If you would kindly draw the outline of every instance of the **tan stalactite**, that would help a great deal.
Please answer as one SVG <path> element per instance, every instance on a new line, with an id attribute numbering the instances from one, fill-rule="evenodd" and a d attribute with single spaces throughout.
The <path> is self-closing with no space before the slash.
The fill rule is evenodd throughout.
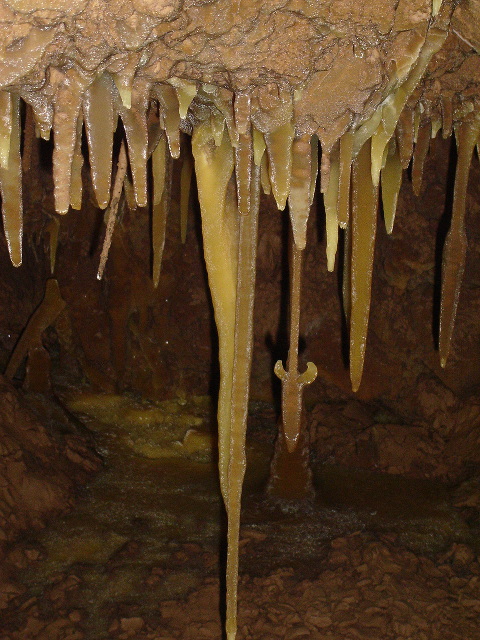
<path id="1" fill-rule="evenodd" d="M 120 201 L 127 170 L 128 163 L 125 142 L 122 142 L 117 163 L 117 169 L 109 205 L 105 213 L 105 218 L 106 228 L 104 240 L 101 253 L 99 266 L 97 274 L 97 279 L 102 279 L 107 260 L 117 217 L 118 208 Z"/>
<path id="2" fill-rule="evenodd" d="M 345 229 L 343 243 L 343 262 L 342 285 L 342 305 L 346 323 L 348 327 L 350 326 L 351 314 L 351 272 L 352 250 L 352 226 L 351 215 Z"/>
<path id="3" fill-rule="evenodd" d="M 192 137 L 192 149 L 195 162 L 195 169 L 202 220 L 202 229 L 205 259 L 219 341 L 220 384 L 217 415 L 219 438 L 219 463 L 220 485 L 225 504 L 228 504 L 228 469 L 230 452 L 231 396 L 234 361 L 234 340 L 236 309 L 238 218 L 227 204 L 227 188 L 234 170 L 234 153 L 227 131 L 224 132 L 221 145 L 215 145 L 210 123 L 205 122 L 200 124 L 194 129 Z"/>
<path id="4" fill-rule="evenodd" d="M 473 119 L 459 124 L 455 131 L 458 150 L 454 189 L 454 196 L 451 223 L 445 242 L 443 253 L 440 322 L 439 347 L 441 366 L 445 367 L 450 350 L 455 318 L 458 305 L 461 284 L 465 265 L 467 242 L 465 226 L 466 197 L 470 167 L 472 156 L 480 131 L 480 115 L 476 115 Z"/>
<path id="5" fill-rule="evenodd" d="M 155 86 L 155 92 L 159 98 L 160 108 L 160 114 L 163 121 L 163 124 L 167 137 L 171 156 L 178 159 L 180 155 L 180 118 L 179 105 L 177 93 L 173 87 L 167 84 L 163 84 Z"/>
<path id="6" fill-rule="evenodd" d="M 196 83 L 181 78 L 173 77 L 167 81 L 176 89 L 178 102 L 179 115 L 181 119 L 184 119 L 187 115 L 188 110 L 197 93 L 197 88 Z"/>
<path id="7" fill-rule="evenodd" d="M 237 596 L 239 549 L 239 535 L 242 488 L 246 466 L 246 456 L 245 451 L 250 379 L 253 347 L 253 318 L 255 287 L 258 223 L 260 188 L 260 168 L 252 162 L 251 179 L 250 208 L 246 215 L 241 215 L 239 220 L 237 288 L 234 339 L 234 359 L 231 404 L 230 446 L 228 470 L 228 532 L 227 575 L 226 579 L 227 597 L 226 629 L 228 640 L 235 640 L 237 624 Z"/>
<path id="8" fill-rule="evenodd" d="M 4 231 L 11 261 L 14 266 L 20 266 L 22 262 L 23 209 L 22 196 L 22 171 L 20 149 L 21 140 L 20 121 L 20 98 L 13 94 L 8 94 L 8 98 L 3 97 L 3 111 L 9 111 L 10 115 L 4 113 L 2 125 L 8 120 L 7 130 L 9 128 L 9 143 L 5 146 L 8 150 L 6 166 L 0 166 L 0 190 L 2 198 L 2 212 Z"/>
<path id="9" fill-rule="evenodd" d="M 284 369 L 281 359 L 275 365 L 274 372 L 282 383 L 282 424 L 288 451 L 293 452 L 296 447 L 300 433 L 301 423 L 303 388 L 315 380 L 317 375 L 317 368 L 312 362 L 308 362 L 306 371 L 300 374 L 298 370 L 298 351 L 300 320 L 301 281 L 303 250 L 297 247 L 291 234 L 290 252 L 291 258 L 290 291 L 290 342 L 286 369 Z"/>
<path id="10" fill-rule="evenodd" d="M 0 91 L 0 168 L 8 168 L 10 147 L 12 128 L 12 95 L 10 92 Z"/>
<path id="11" fill-rule="evenodd" d="M 338 207 L 339 191 L 340 160 L 339 153 L 339 146 L 338 144 L 331 150 L 329 165 L 330 165 L 328 186 L 324 193 L 324 200 L 326 223 L 326 240 L 327 268 L 328 272 L 333 272 L 335 265 L 335 261 L 338 244 L 338 228 L 339 230 L 337 207 Z"/>
<path id="12" fill-rule="evenodd" d="M 366 142 L 354 162 L 352 176 L 352 238 L 351 261 L 351 307 L 350 330 L 350 374 L 353 391 L 358 391 L 361 381 L 365 355 L 371 296 L 371 287 L 376 228 L 378 200 L 378 188 L 374 186 L 371 173 L 371 157 L 370 142 Z"/>
<path id="13" fill-rule="evenodd" d="M 288 199 L 289 211 L 294 240 L 297 248 L 304 249 L 306 245 L 307 225 L 311 203 L 312 179 L 312 161 L 311 136 L 307 134 L 299 138 L 294 139 L 292 146 L 292 167 L 290 193 Z"/>
<path id="14" fill-rule="evenodd" d="M 311 148 L 311 169 L 310 192 L 310 197 L 309 201 L 311 207 L 314 200 L 317 187 L 318 176 L 319 162 L 319 140 L 316 134 L 313 134 L 310 140 Z"/>
<path id="15" fill-rule="evenodd" d="M 405 169 L 409 166 L 413 153 L 414 137 L 413 133 L 414 127 L 414 114 L 412 108 L 406 107 L 402 112 L 399 118 L 396 131 L 396 137 L 399 151 L 400 159 L 403 168 Z"/>
<path id="16" fill-rule="evenodd" d="M 431 122 L 428 120 L 419 127 L 415 148 L 412 167 L 412 185 L 414 193 L 418 196 L 420 193 L 423 175 L 424 164 L 429 150 L 432 129 Z"/>
<path id="17" fill-rule="evenodd" d="M 234 105 L 235 123 L 238 134 L 238 141 L 235 150 L 235 173 L 236 177 L 238 206 L 240 215 L 248 215 L 250 210 L 251 184 L 251 177 L 253 158 L 252 125 L 250 120 L 251 102 L 249 94 L 236 94 L 234 101 Z"/>
<path id="18" fill-rule="evenodd" d="M 268 155 L 269 176 L 273 194 L 279 210 L 284 210 L 290 190 L 290 186 L 292 165 L 292 146 L 294 138 L 293 111 L 293 107 L 290 111 L 291 117 L 283 124 L 271 132 L 264 134 Z"/>
<path id="19" fill-rule="evenodd" d="M 387 156 L 385 165 L 381 172 L 381 188 L 383 209 L 385 225 L 387 233 L 391 234 L 393 230 L 398 198 L 402 182 L 403 170 L 398 147 L 395 138 L 392 138 L 389 143 Z"/>
<path id="20" fill-rule="evenodd" d="M 193 166 L 193 161 L 190 149 L 185 149 L 182 155 L 182 165 L 180 179 L 180 234 L 182 244 L 185 244 L 187 235 L 188 216 Z"/>
<path id="21" fill-rule="evenodd" d="M 55 143 L 53 154 L 53 170 L 55 205 L 57 213 L 62 214 L 67 213 L 70 203 L 70 190 L 72 170 L 72 164 L 77 138 L 77 123 L 81 108 L 84 93 L 89 83 L 88 79 L 80 75 L 73 67 L 65 75 L 56 93 L 54 104 L 53 127 Z"/>
<path id="22" fill-rule="evenodd" d="M 450 137 L 452 133 L 453 123 L 453 106 L 451 97 L 442 97 L 441 101 L 442 111 L 442 136 L 445 140 Z"/>
<path id="23" fill-rule="evenodd" d="M 168 196 L 166 188 L 167 165 L 168 161 L 167 140 L 162 136 L 152 154 L 153 191 L 152 214 L 152 239 L 153 259 L 152 276 L 154 287 L 158 286 L 166 235 L 166 228 L 168 208 Z"/>
<path id="24" fill-rule="evenodd" d="M 82 182 L 82 169 L 84 164 L 84 160 L 82 152 L 83 117 L 83 116 L 80 112 L 77 121 L 76 140 L 72 159 L 71 172 L 70 195 L 70 205 L 73 210 L 81 210 L 82 204 L 83 185 Z M 109 164 L 111 164 L 111 157 L 109 160 Z"/>
<path id="25" fill-rule="evenodd" d="M 89 149 L 89 155 L 93 185 L 98 205 L 102 209 L 107 208 L 110 195 L 111 183 L 113 137 L 117 124 L 117 115 L 114 110 L 113 99 L 113 82 L 109 74 L 104 73 L 95 80 L 85 93 L 83 104 L 83 111 L 87 138 Z"/>
<path id="26" fill-rule="evenodd" d="M 346 131 L 340 139 L 339 179 L 337 212 L 338 210 L 338 223 L 341 228 L 346 229 L 349 221 L 350 195 L 350 189 L 351 169 L 354 137 L 352 131 Z"/>
<path id="27" fill-rule="evenodd" d="M 146 117 L 150 93 L 150 84 L 144 80 L 136 79 L 133 84 L 133 88 L 130 109 L 118 103 L 118 110 L 122 120 L 127 140 L 128 154 L 132 176 L 136 201 L 139 207 L 145 207 L 148 201 L 147 194 L 147 167 L 148 145 L 148 130 Z"/>

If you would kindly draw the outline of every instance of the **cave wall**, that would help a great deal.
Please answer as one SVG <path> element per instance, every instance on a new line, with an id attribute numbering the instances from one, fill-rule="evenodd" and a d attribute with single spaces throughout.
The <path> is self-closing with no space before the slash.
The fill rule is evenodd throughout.
<path id="1" fill-rule="evenodd" d="M 480 346 L 478 267 L 480 240 L 474 221 L 480 209 L 478 157 L 473 159 L 467 204 L 468 256 L 451 356 L 446 369 L 440 367 L 437 348 L 440 260 L 451 204 L 455 145 L 438 137 L 430 145 L 420 197 L 414 196 L 409 176 L 405 173 L 393 234 L 387 235 L 380 217 L 377 238 L 370 323 L 364 377 L 358 394 L 351 391 L 347 362 L 347 339 L 341 301 L 341 260 L 338 256 L 334 273 L 326 272 L 323 205 L 315 201 L 309 225 L 309 240 L 304 268 L 301 320 L 302 361 L 312 360 L 319 368 L 318 380 L 306 390 L 306 405 L 313 411 L 311 430 L 323 460 L 422 475 L 457 476 L 478 462 L 479 383 L 480 373 L 478 366 Z M 202 251 L 199 214 L 195 191 L 191 199 L 186 244 L 181 244 L 179 226 L 179 165 L 175 163 L 168 231 L 159 286 L 155 290 L 151 281 L 150 221 L 147 209 L 130 209 L 125 202 L 115 232 L 104 278 L 98 282 L 96 275 L 103 236 L 103 216 L 96 206 L 87 170 L 83 171 L 85 191 L 82 211 L 71 211 L 61 219 L 55 272 L 67 308 L 42 338 L 51 357 L 53 384 L 58 388 L 81 385 L 102 392 L 128 391 L 157 400 L 179 395 L 215 393 L 218 382 L 217 343 Z M 3 235 L 0 258 L 3 272 L 1 328 L 1 361 L 4 368 L 17 338 L 41 299 L 50 268 L 49 227 L 54 197 L 48 158 L 52 148 L 39 141 L 31 169 L 24 176 L 26 235 L 23 266 L 13 269 Z M 272 198 L 264 196 L 261 202 L 251 399 L 276 403 L 278 410 L 279 386 L 272 373 L 276 359 L 286 359 L 288 291 L 287 215 L 278 211 Z M 421 455 L 403 457 L 404 446 L 415 451 L 422 442 Z M 397 433 L 400 445 L 386 452 Z M 18 370 L 19 381 L 24 375 L 24 367 Z"/>

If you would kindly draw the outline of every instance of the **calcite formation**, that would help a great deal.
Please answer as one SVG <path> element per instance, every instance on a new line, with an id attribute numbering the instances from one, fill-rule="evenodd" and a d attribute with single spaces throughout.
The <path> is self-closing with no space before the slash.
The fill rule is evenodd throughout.
<path id="1" fill-rule="evenodd" d="M 442 366 L 447 362 L 466 254 L 465 199 L 470 164 L 480 133 L 479 88 L 480 4 L 473 0 L 386 0 L 371 2 L 292 0 L 85 0 L 57 1 L 3 0 L 0 6 L 0 185 L 5 233 L 13 265 L 22 263 L 22 170 L 33 135 L 54 140 L 53 171 L 56 214 L 82 206 L 82 140 L 86 140 L 93 189 L 100 209 L 107 209 L 107 230 L 98 277 L 102 277 L 122 192 L 132 206 L 147 207 L 151 187 L 153 282 L 159 282 L 169 202 L 172 158 L 182 158 L 182 237 L 193 165 L 201 210 L 204 251 L 219 338 L 220 386 L 218 409 L 220 482 L 228 516 L 227 636 L 232 640 L 236 633 L 236 591 L 241 490 L 245 466 L 245 437 L 251 357 L 259 192 L 272 193 L 280 211 L 289 206 L 293 268 L 291 280 L 291 343 L 285 369 L 280 361 L 274 370 L 283 380 L 283 425 L 287 443 L 293 450 L 299 434 L 302 387 L 316 376 L 312 362 L 305 373 L 298 372 L 298 334 L 302 254 L 306 244 L 306 227 L 318 180 L 326 212 L 327 262 L 329 271 L 335 266 L 339 227 L 345 229 L 343 302 L 350 333 L 350 369 L 353 390 L 360 387 L 366 346 L 375 239 L 380 192 L 387 231 L 392 232 L 402 175 L 412 160 L 413 188 L 419 193 L 429 141 L 441 131 L 444 138 L 455 132 L 458 154 L 452 220 L 444 251 L 439 347 Z M 50 231 L 52 256 L 56 235 Z"/>

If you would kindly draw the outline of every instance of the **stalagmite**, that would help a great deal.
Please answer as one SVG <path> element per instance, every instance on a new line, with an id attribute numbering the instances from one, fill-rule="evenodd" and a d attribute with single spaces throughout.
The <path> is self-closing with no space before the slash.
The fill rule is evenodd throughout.
<path id="1" fill-rule="evenodd" d="M 162 136 L 159 141 L 157 146 L 153 152 L 152 157 L 153 191 L 152 214 L 152 238 L 153 260 L 152 275 L 154 287 L 158 286 L 166 234 L 166 228 L 168 201 L 165 192 L 165 187 L 167 167 L 167 142 L 166 138 Z"/>
<path id="2" fill-rule="evenodd" d="M 354 139 L 351 131 L 346 131 L 340 139 L 339 178 L 337 214 L 339 226 L 345 230 L 347 227 L 349 218 L 350 196 L 350 182 L 353 146 Z"/>
<path id="3" fill-rule="evenodd" d="M 398 148 L 395 138 L 392 138 L 390 141 L 385 165 L 381 172 L 381 189 L 384 218 L 386 229 L 388 234 L 392 234 L 394 223 L 398 197 L 402 181 L 403 170 Z"/>
<path id="4" fill-rule="evenodd" d="M 148 106 L 149 90 L 149 83 L 142 80 L 136 80 L 133 85 L 132 104 L 130 109 L 119 105 L 118 108 L 124 127 L 128 145 L 128 154 L 133 180 L 134 189 L 136 201 L 139 207 L 143 207 L 147 205 L 147 166 L 148 144 L 148 132 L 146 116 Z"/>
<path id="5" fill-rule="evenodd" d="M 113 107 L 113 83 L 110 75 L 105 73 L 95 80 L 85 93 L 83 108 L 85 127 L 89 149 L 89 156 L 93 185 L 98 205 L 102 210 L 107 207 L 110 195 L 111 182 L 113 135 L 117 124 L 117 117 Z"/>
<path id="6" fill-rule="evenodd" d="M 53 167 L 55 206 L 57 213 L 62 214 L 67 213 L 70 203 L 70 187 L 72 171 L 72 164 L 77 136 L 77 123 L 84 92 L 88 84 L 88 80 L 80 75 L 75 69 L 71 68 L 65 74 L 55 96 L 53 124 L 54 138 Z"/>
<path id="7" fill-rule="evenodd" d="M 267 148 L 269 163 L 269 176 L 273 194 L 279 210 L 283 210 L 285 208 L 290 189 L 291 172 L 292 164 L 292 145 L 294 137 L 294 129 L 293 122 L 290 118 L 289 120 L 273 131 L 264 134 Z"/>
<path id="8" fill-rule="evenodd" d="M 314 363 L 308 361 L 306 371 L 300 375 L 298 368 L 298 352 L 300 317 L 300 306 L 301 278 L 303 250 L 298 248 L 293 240 L 290 244 L 291 248 L 290 302 L 290 340 L 286 371 L 281 360 L 276 362 L 274 372 L 282 382 L 282 424 L 288 451 L 293 452 L 297 446 L 301 425 L 302 401 L 303 388 L 315 380 L 317 373 L 317 369 Z"/>
<path id="9" fill-rule="evenodd" d="M 82 195 L 83 191 L 82 180 L 82 170 L 84 162 L 82 151 L 83 118 L 80 112 L 77 121 L 76 139 L 72 161 L 71 172 L 70 195 L 70 206 L 75 210 L 81 210 L 82 204 Z M 112 162 L 109 159 L 109 164 Z"/>
<path id="10" fill-rule="evenodd" d="M 324 194 L 324 201 L 326 220 L 326 236 L 327 244 L 326 248 L 327 258 L 327 269 L 330 273 L 334 270 L 338 241 L 338 217 L 337 210 L 339 191 L 339 150 L 338 145 L 332 151 L 330 155 L 330 172 L 328 186 Z"/>
<path id="11" fill-rule="evenodd" d="M 235 640 L 237 625 L 237 597 L 240 517 L 242 488 L 246 465 L 245 447 L 248 411 L 249 391 L 253 344 L 253 318 L 255 287 L 257 240 L 260 186 L 260 168 L 252 162 L 251 179 L 250 208 L 246 215 L 240 215 L 238 239 L 238 261 L 233 374 L 231 401 L 231 418 L 228 475 L 228 501 L 226 506 L 228 515 L 228 544 L 226 585 L 227 589 L 227 605 L 226 624 L 227 640 Z"/>
<path id="12" fill-rule="evenodd" d="M 180 232 L 182 245 L 186 242 L 189 205 L 193 166 L 191 153 L 190 149 L 185 149 L 182 155 L 182 164 L 180 180 Z"/>
<path id="13" fill-rule="evenodd" d="M 289 210 L 293 236 L 297 248 L 304 249 L 306 245 L 307 224 L 311 205 L 312 157 L 310 135 L 306 134 L 300 138 L 296 138 L 293 142 L 292 149 L 292 169 L 290 193 L 288 197 Z"/>
<path id="14" fill-rule="evenodd" d="M 237 189 L 238 208 L 241 215 L 248 215 L 250 210 L 251 184 L 251 177 L 253 158 L 252 127 L 250 119 L 250 113 L 251 105 L 250 96 L 246 94 L 236 94 L 234 101 L 234 105 L 235 123 L 238 134 L 238 141 L 235 150 L 235 170 Z"/>
<path id="15" fill-rule="evenodd" d="M 472 156 L 480 131 L 480 114 L 476 114 L 473 118 L 459 124 L 455 131 L 458 151 L 454 190 L 454 196 L 451 223 L 445 242 L 443 253 L 439 346 L 441 366 L 445 367 L 450 350 L 451 342 L 465 264 L 467 242 L 465 226 L 466 197 L 470 167 Z"/>
<path id="16" fill-rule="evenodd" d="M 10 105 L 10 138 L 8 146 L 8 161 L 5 166 L 0 166 L 0 190 L 2 198 L 2 212 L 4 231 L 11 261 L 14 266 L 20 266 L 22 262 L 23 207 L 22 198 L 22 178 L 20 148 L 21 139 L 20 122 L 20 98 L 12 93 L 8 101 Z"/>
<path id="17" fill-rule="evenodd" d="M 97 275 L 98 280 L 102 279 L 111 243 L 119 205 L 124 183 L 127 170 L 127 155 L 124 141 L 122 141 L 117 164 L 117 171 L 108 208 L 105 213 L 106 230 Z"/>
<path id="18" fill-rule="evenodd" d="M 234 361 L 234 339 L 236 306 L 238 218 L 226 204 L 227 187 L 232 176 L 234 165 L 234 155 L 227 130 L 224 132 L 221 146 L 215 145 L 209 121 L 195 126 L 192 137 L 192 148 L 194 159 L 202 221 L 204 253 L 218 334 L 219 344 L 220 384 L 218 404 L 219 458 L 220 485 L 225 504 L 228 505 L 228 468 L 230 453 L 231 396 Z"/>
<path id="19" fill-rule="evenodd" d="M 32 314 L 11 355 L 4 375 L 9 379 L 13 379 L 24 359 L 28 354 L 30 350 L 40 345 L 43 332 L 51 325 L 52 325 L 63 310 L 66 304 L 61 295 L 57 280 L 52 277 L 46 281 L 45 293 L 42 302 Z"/>
<path id="20" fill-rule="evenodd" d="M 414 193 L 418 196 L 420 193 L 422 181 L 424 164 L 428 153 L 431 137 L 431 123 L 429 120 L 419 127 L 415 148 L 413 159 L 412 172 L 412 185 Z"/>
<path id="21" fill-rule="evenodd" d="M 366 142 L 353 164 L 352 183 L 352 238 L 351 261 L 351 309 L 350 332 L 350 374 L 353 391 L 357 391 L 360 385 L 363 369 L 366 345 L 368 322 L 370 307 L 372 275 L 378 199 L 378 189 L 373 184 L 371 172 L 371 156 L 370 143 Z"/>

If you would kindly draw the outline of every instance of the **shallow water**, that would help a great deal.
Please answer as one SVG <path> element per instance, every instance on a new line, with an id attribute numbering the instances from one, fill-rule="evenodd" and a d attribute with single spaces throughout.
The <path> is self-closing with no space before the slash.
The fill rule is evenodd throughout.
<path id="1" fill-rule="evenodd" d="M 57 574 L 73 574 L 81 580 L 73 604 L 85 613 L 89 627 L 88 637 L 97 640 L 109 637 L 108 628 L 113 613 L 126 604 L 135 605 L 139 615 L 148 617 L 161 600 L 183 598 L 209 575 L 216 577 L 221 571 L 223 512 L 219 494 L 212 430 L 212 409 L 208 398 L 183 398 L 153 405 L 126 396 L 77 394 L 68 399 L 69 409 L 91 429 L 104 462 L 103 470 L 84 488 L 73 512 L 52 522 L 48 528 L 29 541 L 43 548 L 43 559 L 18 577 L 28 586 L 28 595 L 41 595 Z M 263 489 L 267 478 L 272 446 L 274 421 L 265 425 L 266 437 L 252 439 L 248 448 L 249 470 L 246 478 L 242 538 L 247 541 L 253 536 L 256 542 L 241 557 L 241 570 L 253 575 L 267 574 L 276 567 L 293 567 L 300 576 L 314 573 L 333 538 L 366 529 L 380 535 L 396 534 L 400 543 L 417 552 L 426 553 L 441 551 L 455 541 L 471 541 L 472 534 L 451 504 L 450 490 L 439 483 L 324 466 L 314 468 L 314 482 L 318 493 L 315 500 L 298 505 L 266 501 Z"/>

